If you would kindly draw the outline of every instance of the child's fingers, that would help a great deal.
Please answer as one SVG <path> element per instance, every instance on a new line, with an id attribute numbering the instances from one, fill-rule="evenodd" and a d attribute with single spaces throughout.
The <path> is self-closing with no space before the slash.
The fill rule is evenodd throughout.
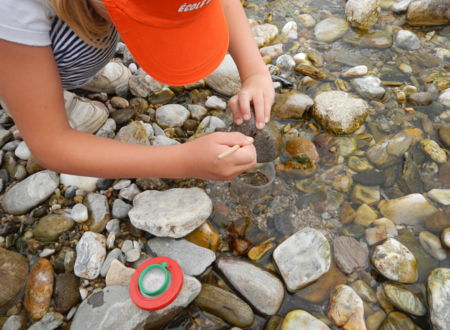
<path id="1" fill-rule="evenodd" d="M 253 96 L 253 102 L 255 114 L 256 126 L 259 130 L 260 129 L 264 128 L 265 118 L 265 108 L 264 99 L 262 93 L 258 93 L 254 95 Z"/>
<path id="2" fill-rule="evenodd" d="M 256 162 L 256 150 L 254 146 L 255 145 L 246 145 L 241 147 L 241 148 L 234 152 L 233 157 L 234 157 L 233 162 L 236 166 L 252 166 L 257 163 Z"/>
<path id="3" fill-rule="evenodd" d="M 238 95 L 238 100 L 241 114 L 244 120 L 249 120 L 251 117 L 250 102 L 250 98 L 248 93 L 244 91 L 241 91 Z"/>
<path id="4" fill-rule="evenodd" d="M 229 101 L 228 104 L 231 110 L 233 118 L 233 121 L 238 125 L 242 124 L 243 120 L 239 107 L 238 100 L 238 96 L 236 95 L 229 99 Z"/>

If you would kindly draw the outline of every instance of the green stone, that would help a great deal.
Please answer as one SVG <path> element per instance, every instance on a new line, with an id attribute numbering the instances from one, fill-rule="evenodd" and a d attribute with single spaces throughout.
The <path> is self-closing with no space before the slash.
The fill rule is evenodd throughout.
<path id="1" fill-rule="evenodd" d="M 51 214 L 45 216 L 40 219 L 37 226 L 33 230 L 33 236 L 38 240 L 44 242 L 51 242 L 57 240 L 59 236 L 63 233 L 72 229 L 74 225 L 74 221 L 70 218 L 64 215 L 60 214 Z"/>

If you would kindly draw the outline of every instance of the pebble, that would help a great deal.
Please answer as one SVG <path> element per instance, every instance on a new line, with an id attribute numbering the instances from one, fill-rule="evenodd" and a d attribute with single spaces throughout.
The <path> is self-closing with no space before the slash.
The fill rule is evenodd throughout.
<path id="1" fill-rule="evenodd" d="M 53 290 L 54 278 L 53 265 L 46 259 L 40 259 L 31 269 L 27 282 L 25 291 L 24 306 L 30 317 L 35 320 L 41 319 L 47 312 L 50 306 Z"/>
<path id="2" fill-rule="evenodd" d="M 369 245 L 373 245 L 382 241 L 388 238 L 392 238 L 397 236 L 398 232 L 396 227 L 394 223 L 390 220 L 386 218 L 379 218 L 372 223 L 373 227 L 367 228 L 365 231 L 365 236 L 366 240 Z"/>
<path id="3" fill-rule="evenodd" d="M 73 220 L 78 223 L 82 223 L 88 220 L 88 211 L 87 207 L 84 204 L 78 203 L 74 205 L 71 210 L 71 215 L 70 213 L 72 220 Z"/>
<path id="4" fill-rule="evenodd" d="M 131 185 L 131 180 L 125 179 L 122 180 L 119 180 L 118 182 L 114 184 L 112 188 L 115 190 L 120 190 L 125 188 Z"/>
<path id="5" fill-rule="evenodd" d="M 0 309 L 4 306 L 8 307 L 8 306 L 17 296 L 25 284 L 28 273 L 28 260 L 20 254 L 0 247 L 0 272 L 2 279 L 0 282 Z"/>
<path id="6" fill-rule="evenodd" d="M 155 146 L 165 146 L 181 144 L 179 142 L 175 140 L 162 135 L 159 135 L 152 139 L 152 145 Z"/>
<path id="7" fill-rule="evenodd" d="M 323 234 L 316 230 L 311 228 L 306 228 L 299 231 L 287 239 L 274 250 L 273 257 L 287 287 L 288 291 L 293 292 L 313 282 L 329 270 L 331 262 L 331 249 L 328 241 Z"/>
<path id="8" fill-rule="evenodd" d="M 26 316 L 22 314 L 17 314 L 19 315 L 13 315 L 9 316 L 5 322 L 2 327 L 2 330 L 23 330 L 27 329 L 27 320 Z"/>
<path id="9" fill-rule="evenodd" d="M 419 39 L 416 34 L 408 30 L 400 30 L 397 34 L 395 41 L 395 45 L 400 48 L 407 50 L 417 50 L 421 48 L 421 44 Z"/>
<path id="10" fill-rule="evenodd" d="M 296 63 L 292 56 L 288 54 L 284 54 L 280 56 L 279 56 L 276 61 L 276 66 L 280 69 L 282 77 L 289 77 L 292 73 L 294 69 Z"/>
<path id="11" fill-rule="evenodd" d="M 221 110 L 225 110 L 227 106 L 227 103 L 222 99 L 214 95 L 209 97 L 208 97 L 205 103 L 205 106 L 210 109 Z"/>
<path id="12" fill-rule="evenodd" d="M 348 0 L 345 6 L 345 14 L 347 19 L 351 24 L 352 26 L 362 30 L 370 30 L 371 26 L 375 24 L 377 20 L 379 11 L 379 0 Z"/>
<path id="13" fill-rule="evenodd" d="M 327 330 L 331 329 L 324 323 L 304 310 L 293 310 L 286 314 L 282 323 L 281 330 L 295 330 L 302 329 Z"/>
<path id="14" fill-rule="evenodd" d="M 313 16 L 312 16 L 309 14 L 301 14 L 297 16 L 300 23 L 306 28 L 311 28 L 315 26 L 316 25 L 316 21 Z"/>
<path id="15" fill-rule="evenodd" d="M 62 324 L 64 320 L 64 316 L 58 313 L 53 312 L 49 312 L 44 315 L 40 321 L 35 323 L 30 327 L 29 326 L 28 330 L 53 330 L 59 328 L 61 324 Z"/>
<path id="16" fill-rule="evenodd" d="M 434 258 L 440 261 L 446 260 L 447 256 L 447 252 L 444 250 L 438 237 L 431 233 L 426 231 L 422 231 L 419 235 L 419 240 L 424 250 Z"/>
<path id="17" fill-rule="evenodd" d="M 106 255 L 105 238 L 103 235 L 92 232 L 85 232 L 76 246 L 77 255 L 74 268 L 75 275 L 79 277 L 92 280 L 98 277 Z"/>
<path id="18" fill-rule="evenodd" d="M 105 282 L 106 286 L 123 285 L 128 285 L 131 280 L 131 278 L 135 271 L 135 269 L 128 267 L 124 266 L 118 259 L 113 259 L 106 275 Z"/>
<path id="19" fill-rule="evenodd" d="M 328 315 L 334 324 L 341 327 L 346 330 L 350 330 L 355 329 L 362 330 L 366 329 L 364 318 L 364 311 L 363 302 L 361 299 L 352 288 L 346 285 L 338 285 L 335 289 L 330 298 L 330 302 L 328 311 Z"/>
<path id="20" fill-rule="evenodd" d="M 52 242 L 57 240 L 59 236 L 67 231 L 71 230 L 74 226 L 74 221 L 66 215 L 62 214 L 50 214 L 45 216 L 40 219 L 37 225 L 33 230 L 33 236 L 38 240 L 44 242 Z"/>
<path id="21" fill-rule="evenodd" d="M 424 139 L 420 141 L 420 144 L 424 153 L 434 161 L 441 164 L 446 162 L 447 160 L 447 155 L 445 151 L 438 145 L 438 143 L 433 140 L 429 139 Z"/>
<path id="22" fill-rule="evenodd" d="M 363 299 L 363 301 L 370 303 L 377 303 L 377 299 L 376 295 L 374 291 L 365 281 L 361 280 L 357 280 L 350 285 L 355 292 Z"/>
<path id="23" fill-rule="evenodd" d="M 391 10 L 395 13 L 405 13 L 412 0 L 397 0 L 392 3 Z"/>
<path id="24" fill-rule="evenodd" d="M 100 270 L 100 274 L 103 278 L 104 277 L 106 276 L 111 266 L 113 261 L 119 259 L 123 260 L 124 258 L 121 249 L 117 248 L 115 248 L 109 252 L 102 265 Z"/>
<path id="25" fill-rule="evenodd" d="M 262 57 L 274 58 L 282 55 L 284 51 L 283 50 L 283 44 L 274 44 L 276 45 L 272 45 L 260 48 L 260 52 Z"/>
<path id="26" fill-rule="evenodd" d="M 115 137 L 115 141 L 116 140 L 127 143 L 142 145 L 150 145 L 148 132 L 145 126 L 139 121 L 133 121 L 119 129 Z"/>
<path id="27" fill-rule="evenodd" d="M 351 195 L 353 200 L 357 203 L 365 204 L 369 205 L 373 205 L 379 202 L 381 198 L 379 186 L 366 186 L 359 184 L 355 184 L 353 187 L 352 193 Z"/>
<path id="28" fill-rule="evenodd" d="M 186 240 L 197 245 L 211 250 L 215 252 L 217 250 L 221 240 L 220 236 L 216 229 L 206 220 L 202 225 L 192 232 L 185 237 Z"/>
<path id="29" fill-rule="evenodd" d="M 450 300 L 447 298 L 450 297 L 450 268 L 435 268 L 428 277 L 428 302 L 430 310 L 430 318 L 434 329 L 439 330 L 448 330 L 450 323 Z"/>
<path id="30" fill-rule="evenodd" d="M 368 72 L 368 67 L 364 65 L 361 65 L 350 68 L 343 73 L 342 72 L 342 77 L 349 78 L 351 78 L 363 76 L 367 74 Z"/>
<path id="31" fill-rule="evenodd" d="M 223 129 L 227 126 L 223 120 L 215 116 L 206 116 L 200 123 L 197 128 L 196 134 L 216 132 L 214 131 L 218 130 Z"/>
<path id="32" fill-rule="evenodd" d="M 448 14 L 448 10 L 450 7 L 449 3 L 445 1 L 427 0 L 417 0 L 419 1 L 414 1 L 409 5 L 406 18 L 407 18 L 407 23 L 413 26 L 419 26 L 438 25 L 445 24 L 450 22 L 450 18 Z"/>
<path id="33" fill-rule="evenodd" d="M 408 313 L 418 316 L 424 316 L 427 312 L 426 308 L 421 300 L 416 294 L 412 292 L 400 285 L 394 283 L 384 282 L 383 285 L 383 289 L 386 296 L 391 303 L 397 308 Z"/>
<path id="34" fill-rule="evenodd" d="M 101 232 L 105 229 L 106 225 L 110 218 L 110 214 L 108 202 L 106 196 L 96 193 L 88 193 L 84 199 L 84 204 L 87 208 L 89 212 L 89 217 L 88 221 L 89 229 L 94 232 Z"/>
<path id="35" fill-rule="evenodd" d="M 357 271 L 363 270 L 368 267 L 368 252 L 358 241 L 351 237 L 341 236 L 333 239 L 333 247 L 335 260 L 338 267 L 345 273 L 349 275 Z"/>
<path id="36" fill-rule="evenodd" d="M 450 227 L 450 215 L 446 212 L 441 210 L 426 219 L 425 223 L 425 227 L 430 231 L 439 233 L 443 230 L 448 227 Z"/>
<path id="37" fill-rule="evenodd" d="M 366 77 L 356 78 L 351 81 L 352 86 L 354 87 L 358 94 L 359 94 L 363 97 L 371 99 L 382 99 L 386 91 L 381 85 L 381 81 L 378 77 L 370 76 L 364 76 Z"/>
<path id="38" fill-rule="evenodd" d="M 282 29 L 282 33 L 286 35 L 290 39 L 295 40 L 298 38 L 298 34 L 297 29 L 298 29 L 297 24 L 295 21 L 289 21 L 284 25 Z"/>
<path id="39" fill-rule="evenodd" d="M 439 97 L 439 101 L 440 103 L 448 108 L 450 108 L 450 88 L 448 88 L 441 93 Z"/>
<path id="40" fill-rule="evenodd" d="M 211 74 L 205 78 L 205 81 L 208 86 L 220 94 L 227 96 L 232 96 L 238 93 L 241 87 L 240 76 L 236 65 L 234 61 L 228 53 L 218 68 Z M 255 32 L 255 26 L 251 29 Z M 277 29 L 276 33 L 278 33 L 278 29 L 275 27 Z"/>
<path id="41" fill-rule="evenodd" d="M 278 94 L 274 105 L 272 111 L 274 117 L 280 119 L 301 119 L 304 113 L 310 109 L 314 105 L 314 101 L 308 95 L 294 91 L 293 92 L 281 94 Z"/>
<path id="42" fill-rule="evenodd" d="M 330 17 L 322 21 L 315 25 L 314 33 L 317 39 L 324 42 L 331 43 L 339 39 L 346 33 L 349 28 L 349 25 L 346 20 L 339 18 L 334 17 Z"/>
<path id="43" fill-rule="evenodd" d="M 427 200 L 420 194 L 411 194 L 395 199 L 382 201 L 378 204 L 381 214 L 397 224 L 414 225 L 423 224 L 427 218 L 439 211 Z"/>
<path id="44" fill-rule="evenodd" d="M 5 193 L 2 202 L 2 206 L 5 212 L 15 215 L 23 214 L 42 203 L 53 194 L 59 183 L 58 175 L 54 172 L 43 170 L 45 171 L 38 172 L 28 177 L 15 185 Z"/>
<path id="45" fill-rule="evenodd" d="M 252 33 L 255 41 L 259 48 L 269 43 L 277 36 L 279 32 L 277 27 L 276 25 L 265 23 L 267 24 L 258 24 L 251 27 Z"/>
<path id="46" fill-rule="evenodd" d="M 273 315 L 277 313 L 284 299 L 284 287 L 281 281 L 276 277 L 267 271 L 253 264 L 234 257 L 221 257 L 216 262 L 216 266 L 235 289 L 260 313 L 267 315 Z"/>
<path id="47" fill-rule="evenodd" d="M 62 184 L 66 187 L 75 186 L 85 191 L 86 192 L 92 192 L 96 190 L 96 186 L 97 182 L 100 179 L 93 177 L 80 176 L 65 174 L 61 174 L 60 177 L 61 184 Z"/>
<path id="48" fill-rule="evenodd" d="M 199 121 L 200 120 L 207 115 L 208 111 L 206 108 L 201 105 L 195 104 L 190 104 L 187 106 L 190 113 L 191 118 Z"/>
<path id="49" fill-rule="evenodd" d="M 25 142 L 26 141 L 21 141 L 15 150 L 15 156 L 22 160 L 27 160 L 31 157 L 31 153 Z"/>
<path id="50" fill-rule="evenodd" d="M 398 312 L 391 312 L 383 322 L 379 328 L 379 330 L 403 329 L 406 330 L 413 330 L 417 329 L 417 328 L 413 322 L 409 317 L 402 313 Z"/>
<path id="51" fill-rule="evenodd" d="M 150 251 L 159 256 L 166 256 L 176 261 L 187 275 L 196 276 L 201 274 L 215 261 L 216 257 L 215 253 L 209 249 L 203 248 L 183 239 L 177 240 L 170 238 L 164 238 L 154 238 L 149 240 L 147 244 Z"/>
<path id="52" fill-rule="evenodd" d="M 153 190 L 143 192 L 137 195 L 133 201 L 133 207 L 128 214 L 132 224 L 137 228 L 144 230 L 156 236 L 179 238 L 185 236 L 197 228 L 209 217 L 212 211 L 212 203 L 210 198 L 202 189 L 196 188 L 174 188 L 162 192 Z"/>
<path id="53" fill-rule="evenodd" d="M 221 318 L 225 321 L 235 326 L 242 327 L 250 327 L 254 321 L 255 317 L 251 308 L 243 301 L 232 293 L 208 284 L 203 284 L 201 291 L 195 302 L 201 309 L 217 316 Z"/>
<path id="54" fill-rule="evenodd" d="M 409 249 L 407 248 L 397 240 L 393 238 L 389 238 L 383 243 L 376 246 L 373 250 L 371 258 L 372 263 L 381 274 L 391 280 L 403 283 L 413 283 L 417 281 L 418 275 L 417 263 L 416 259 Z"/>
<path id="55" fill-rule="evenodd" d="M 184 123 L 188 118 L 190 114 L 188 110 L 184 106 L 177 104 L 169 104 L 160 107 L 156 111 L 156 120 L 159 126 L 164 128 L 171 127 L 182 127 Z"/>
<path id="56" fill-rule="evenodd" d="M 73 307 L 79 303 L 81 297 L 79 292 L 80 280 L 75 276 L 71 273 L 64 273 L 56 275 L 55 284 L 54 295 L 53 295 L 55 303 L 55 310 L 60 313 L 66 313 Z"/>
<path id="57" fill-rule="evenodd" d="M 144 328 L 154 327 L 159 328 L 163 327 L 196 298 L 200 291 L 201 285 L 199 281 L 192 277 L 185 275 L 181 292 L 178 296 L 171 304 L 160 310 L 150 312 L 141 309 L 134 304 L 130 298 L 128 286 L 109 286 L 92 294 L 89 298 L 83 301 L 78 308 L 71 325 L 71 330 L 77 330 L 94 329 L 99 330 L 120 329 L 134 329 L 138 326 Z"/>
<path id="58" fill-rule="evenodd" d="M 96 133 L 95 135 L 98 136 L 100 136 L 108 138 L 114 138 L 115 136 L 115 131 L 117 126 L 115 121 L 111 118 L 108 118 L 105 122 L 99 129 Z"/>

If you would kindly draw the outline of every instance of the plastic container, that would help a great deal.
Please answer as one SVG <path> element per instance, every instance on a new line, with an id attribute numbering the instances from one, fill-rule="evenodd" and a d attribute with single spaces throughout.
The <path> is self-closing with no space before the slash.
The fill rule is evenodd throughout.
<path id="1" fill-rule="evenodd" d="M 272 162 L 259 164 L 256 168 L 249 170 L 234 178 L 230 185 L 230 190 L 232 198 L 237 202 L 241 204 L 246 204 L 250 206 L 254 205 L 262 200 L 266 196 L 271 194 L 276 173 L 274 164 Z"/>

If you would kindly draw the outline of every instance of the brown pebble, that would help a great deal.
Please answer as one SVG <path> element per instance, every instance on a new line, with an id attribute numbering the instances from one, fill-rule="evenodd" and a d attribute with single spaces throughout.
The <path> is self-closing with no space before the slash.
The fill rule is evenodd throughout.
<path id="1" fill-rule="evenodd" d="M 48 312 L 53 291 L 54 275 L 52 264 L 46 259 L 40 259 L 32 268 L 26 285 L 24 306 L 30 317 L 36 320 L 40 319 Z"/>

